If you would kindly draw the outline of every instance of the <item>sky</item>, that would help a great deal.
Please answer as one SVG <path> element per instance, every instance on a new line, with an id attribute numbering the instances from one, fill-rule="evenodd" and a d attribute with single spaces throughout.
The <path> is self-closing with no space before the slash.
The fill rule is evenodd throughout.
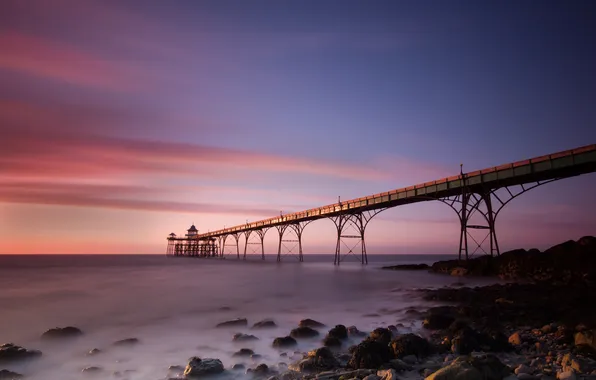
<path id="1" fill-rule="evenodd" d="M 596 4 L 592 1 L 325 1 L 229 1 L 3 0 L 0 9 L 0 254 L 51 253 L 165 253 L 167 234 L 182 234 L 193 222 L 201 233 L 322 205 L 420 183 L 458 174 L 460 165 L 470 171 L 596 143 L 596 48 Z M 517 198 L 501 212 L 496 225 L 501 249 L 544 247 L 596 233 L 596 175 L 592 174 L 547 184 Z M 366 232 L 368 253 L 456 253 L 460 235 L 456 213 L 436 201 L 385 210 L 371 221 Z M 333 253 L 336 237 L 332 221 L 322 219 L 306 227 L 303 237 L 305 253 Z M 266 253 L 275 253 L 277 235 L 266 233 Z"/>

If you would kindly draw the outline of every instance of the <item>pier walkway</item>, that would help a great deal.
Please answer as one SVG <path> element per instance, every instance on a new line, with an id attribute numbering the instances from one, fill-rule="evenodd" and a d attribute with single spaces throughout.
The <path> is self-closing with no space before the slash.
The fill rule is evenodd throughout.
<path id="1" fill-rule="evenodd" d="M 222 257 L 233 252 L 240 259 L 240 243 L 242 236 L 244 241 L 242 258 L 246 259 L 248 249 L 265 259 L 264 238 L 269 229 L 275 228 L 279 236 L 277 260 L 281 261 L 282 255 L 289 254 L 295 255 L 299 261 L 303 261 L 302 238 L 304 228 L 313 221 L 327 217 L 335 224 L 337 235 L 334 264 L 338 265 L 347 255 L 357 255 L 361 264 L 367 264 L 365 230 L 370 220 L 376 215 L 386 209 L 412 203 L 431 201 L 439 201 L 447 205 L 457 214 L 460 223 L 459 258 L 466 257 L 480 251 L 491 255 L 500 254 L 495 227 L 496 218 L 505 205 L 518 196 L 532 189 L 547 183 L 596 171 L 596 144 L 467 173 L 462 173 L 450 177 L 310 209 L 200 234 L 190 230 L 186 237 L 177 237 L 172 234 L 168 238 L 168 255 L 181 256 L 203 256 Z M 474 214 L 480 215 L 481 222 L 476 225 L 470 220 Z M 475 237 L 471 231 L 485 231 L 484 239 Z"/>

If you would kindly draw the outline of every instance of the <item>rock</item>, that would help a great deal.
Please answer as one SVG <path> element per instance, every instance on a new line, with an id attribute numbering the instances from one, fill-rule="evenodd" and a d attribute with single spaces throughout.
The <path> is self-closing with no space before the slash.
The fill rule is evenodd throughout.
<path id="1" fill-rule="evenodd" d="M 370 374 L 372 375 L 369 375 L 363 378 L 362 380 L 380 380 L 381 378 L 375 374 Z"/>
<path id="2" fill-rule="evenodd" d="M 360 331 L 355 327 L 357 326 L 349 326 L 347 329 L 349 338 L 350 337 L 363 337 L 367 335 L 365 332 Z"/>
<path id="3" fill-rule="evenodd" d="M 102 353 L 102 351 L 101 350 L 97 348 L 94 348 L 87 352 L 87 355 L 90 356 L 96 355 Z"/>
<path id="4" fill-rule="evenodd" d="M 516 375 L 523 374 L 531 374 L 534 372 L 533 368 L 530 367 L 524 364 L 520 364 L 514 371 L 514 372 Z"/>
<path id="5" fill-rule="evenodd" d="M 309 327 L 299 327 L 294 329 L 290 331 L 290 336 L 297 339 L 307 338 L 311 338 L 315 337 L 319 335 L 319 332 Z"/>
<path id="6" fill-rule="evenodd" d="M 377 341 L 387 346 L 393 337 L 392 333 L 389 329 L 385 328 L 376 328 L 370 333 L 370 337 L 369 339 Z"/>
<path id="7" fill-rule="evenodd" d="M 432 348 L 430 344 L 425 339 L 411 333 L 402 335 L 391 341 L 390 346 L 394 357 L 400 359 L 412 355 L 419 358 L 423 358 L 431 354 Z"/>
<path id="8" fill-rule="evenodd" d="M 398 359 L 392 359 L 387 363 L 383 366 L 394 369 L 399 372 L 412 370 L 412 366 L 411 366 L 402 360 Z"/>
<path id="9" fill-rule="evenodd" d="M 454 363 L 440 369 L 429 376 L 424 379 L 426 380 L 484 380 L 482 374 L 478 370 L 474 368 L 469 364 L 464 362 L 465 363 Z"/>
<path id="10" fill-rule="evenodd" d="M 254 351 L 250 349 L 246 348 L 243 348 L 233 354 L 232 356 L 235 357 L 248 357 L 254 354 Z"/>
<path id="11" fill-rule="evenodd" d="M 557 379 L 560 380 L 575 380 L 578 378 L 577 377 L 573 370 L 568 370 L 566 371 L 558 372 L 557 375 Z"/>
<path id="12" fill-rule="evenodd" d="M 338 367 L 339 363 L 327 347 L 323 347 L 309 352 L 306 358 L 299 361 L 299 362 L 291 364 L 288 368 L 302 373 L 312 373 L 330 370 Z"/>
<path id="13" fill-rule="evenodd" d="M 325 327 L 326 326 L 322 323 L 311 319 L 304 319 L 299 322 L 299 327 L 321 328 Z"/>
<path id="14" fill-rule="evenodd" d="M 232 365 L 232 370 L 243 370 L 245 369 L 245 365 L 240 363 L 239 363 Z"/>
<path id="15" fill-rule="evenodd" d="M 291 336 L 287 336 L 285 337 L 281 337 L 275 338 L 272 344 L 273 347 L 278 348 L 284 348 L 293 347 L 297 345 L 297 341 L 292 337 Z"/>
<path id="16" fill-rule="evenodd" d="M 417 363 L 418 361 L 417 357 L 414 355 L 407 355 L 400 358 L 406 363 L 412 365 Z"/>
<path id="17" fill-rule="evenodd" d="M 348 367 L 354 369 L 378 368 L 383 364 L 391 360 L 392 358 L 392 354 L 387 344 L 384 344 L 376 340 L 368 339 L 355 346 L 350 349 L 352 356 L 348 363 Z"/>
<path id="18" fill-rule="evenodd" d="M 208 375 L 217 374 L 223 372 L 224 368 L 222 362 L 218 359 L 209 359 L 211 358 L 202 359 L 198 357 L 192 357 L 186 367 L 183 374 L 187 377 L 200 377 Z"/>
<path id="19" fill-rule="evenodd" d="M 509 375 L 510 371 L 495 355 L 483 355 L 482 356 L 470 357 L 463 356 L 456 359 L 449 365 L 435 372 L 425 379 L 428 380 L 501 380 Z"/>
<path id="20" fill-rule="evenodd" d="M 171 365 L 170 367 L 169 365 L 168 371 L 173 372 L 179 373 L 183 373 L 185 367 L 180 365 Z"/>
<path id="21" fill-rule="evenodd" d="M 234 342 L 242 342 L 258 340 L 259 338 L 253 335 L 239 333 L 235 333 L 237 334 L 234 334 L 233 339 Z"/>
<path id="22" fill-rule="evenodd" d="M 16 361 L 28 359 L 36 358 L 42 355 L 41 351 L 35 350 L 29 350 L 11 343 L 7 343 L 0 346 L 0 363 Z"/>
<path id="23" fill-rule="evenodd" d="M 424 328 L 432 330 L 439 330 L 446 329 L 453 323 L 455 319 L 453 316 L 444 314 L 429 314 L 424 320 L 422 324 Z"/>
<path id="24" fill-rule="evenodd" d="M 452 276 L 464 276 L 468 274 L 468 270 L 466 268 L 460 267 L 455 267 L 457 268 L 453 268 L 450 274 Z"/>
<path id="25" fill-rule="evenodd" d="M 116 346 L 130 346 L 138 344 L 140 342 L 139 339 L 135 338 L 127 338 L 114 342 L 113 345 Z"/>
<path id="26" fill-rule="evenodd" d="M 67 326 L 62 328 L 58 327 L 50 329 L 43 333 L 41 336 L 42 339 L 60 339 L 77 337 L 83 334 L 81 330 L 75 327 L 71 326 Z"/>
<path id="27" fill-rule="evenodd" d="M 265 364 L 258 364 L 252 372 L 253 374 L 262 376 L 266 375 L 270 373 L 269 367 Z"/>
<path id="28" fill-rule="evenodd" d="M 519 332 L 514 332 L 508 339 L 508 341 L 510 344 L 518 346 L 522 344 L 522 340 L 520 335 Z"/>
<path id="29" fill-rule="evenodd" d="M 5 369 L 1 369 L 3 370 L 0 370 L 0 380 L 15 380 L 23 378 L 23 375 L 22 375 L 18 373 L 14 372 Z"/>
<path id="30" fill-rule="evenodd" d="M 596 350 L 596 330 L 585 330 L 583 331 L 577 332 L 574 337 L 574 344 L 577 346 L 581 345 L 585 345 L 591 347 L 591 348 Z"/>
<path id="31" fill-rule="evenodd" d="M 251 360 L 256 361 L 261 359 L 262 357 L 262 355 L 258 354 L 254 354 L 250 355 Z"/>
<path id="32" fill-rule="evenodd" d="M 517 375 L 517 379 L 520 380 L 537 380 L 537 377 L 528 373 L 521 373 Z"/>
<path id="33" fill-rule="evenodd" d="M 216 325 L 217 328 L 238 327 L 244 327 L 248 325 L 248 322 L 246 318 L 238 318 L 236 319 L 223 322 L 222 322 Z"/>
<path id="34" fill-rule="evenodd" d="M 96 374 L 104 371 L 103 370 L 103 369 L 99 367 L 94 366 L 90 366 L 83 369 L 82 368 L 82 373 L 89 374 Z"/>
<path id="35" fill-rule="evenodd" d="M 343 325 L 336 325 L 336 326 L 329 330 L 328 335 L 336 338 L 341 340 L 349 338 L 348 337 L 348 332 L 347 328 Z"/>
<path id="36" fill-rule="evenodd" d="M 341 347 L 342 343 L 341 340 L 336 337 L 327 335 L 324 339 L 323 341 L 323 345 L 327 347 Z"/>
<path id="37" fill-rule="evenodd" d="M 383 380 L 398 380 L 398 376 L 396 371 L 393 369 L 387 369 L 383 370 L 378 370 L 377 372 L 377 376 L 378 376 Z"/>
<path id="38" fill-rule="evenodd" d="M 255 329 L 262 329 L 273 328 L 277 327 L 277 326 L 273 320 L 267 319 L 255 323 L 252 328 Z"/>

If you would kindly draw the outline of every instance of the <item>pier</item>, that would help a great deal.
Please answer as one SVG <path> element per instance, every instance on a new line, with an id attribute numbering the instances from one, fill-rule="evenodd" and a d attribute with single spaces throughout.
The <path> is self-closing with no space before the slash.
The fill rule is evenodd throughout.
<path id="1" fill-rule="evenodd" d="M 265 261 L 264 241 L 265 235 L 272 228 L 278 232 L 277 262 L 281 261 L 284 254 L 292 254 L 301 262 L 305 260 L 302 250 L 302 238 L 305 227 L 319 219 L 328 218 L 335 224 L 337 235 L 334 259 L 334 264 L 338 265 L 349 255 L 356 255 L 362 264 L 368 264 L 365 237 L 366 227 L 372 218 L 387 209 L 413 203 L 432 201 L 438 201 L 449 207 L 457 214 L 460 226 L 458 259 L 466 259 L 478 252 L 493 256 L 500 254 L 495 225 L 496 219 L 505 206 L 521 195 L 537 187 L 559 180 L 590 173 L 596 171 L 596 144 L 586 146 L 467 173 L 460 170 L 459 174 L 437 180 L 310 209 L 200 234 L 193 224 L 184 238 L 171 233 L 168 239 L 167 254 L 171 256 L 222 257 L 227 253 L 234 253 L 238 259 L 246 259 L 248 246 Z M 470 231 L 485 231 L 484 239 L 474 238 Z M 481 215 L 482 224 L 473 224 L 471 219 L 474 214 Z M 487 251 L 482 247 L 486 241 L 488 246 Z"/>

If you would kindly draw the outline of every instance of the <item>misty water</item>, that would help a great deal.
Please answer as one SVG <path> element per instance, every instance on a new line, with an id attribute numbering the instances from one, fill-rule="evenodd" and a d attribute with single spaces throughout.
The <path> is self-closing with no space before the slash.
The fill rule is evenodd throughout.
<path id="1" fill-rule="evenodd" d="M 0 369 L 8 369 L 24 374 L 30 379 L 58 380 L 81 379 L 81 369 L 91 366 L 101 367 L 103 372 L 93 377 L 114 378 L 114 372 L 131 370 L 122 379 L 160 379 L 168 377 L 169 365 L 185 365 L 191 356 L 220 358 L 228 370 L 234 363 L 245 363 L 248 369 L 262 362 L 275 367 L 279 362 L 289 363 L 292 359 L 279 357 L 281 352 L 293 354 L 295 350 L 278 351 L 270 346 L 274 338 L 288 335 L 301 319 L 310 318 L 320 321 L 331 327 L 337 324 L 354 325 L 364 331 L 403 322 L 402 331 L 419 331 L 419 323 L 406 315 L 405 310 L 410 306 L 425 307 L 429 305 L 420 299 L 417 288 L 449 286 L 462 281 L 468 285 L 486 283 L 494 280 L 462 279 L 419 271 L 391 271 L 378 269 L 385 264 L 433 262 L 446 256 L 370 256 L 367 267 L 354 262 L 345 262 L 334 268 L 332 255 L 306 256 L 303 264 L 288 256 L 280 265 L 270 256 L 264 263 L 254 258 L 248 261 L 165 257 L 145 255 L 106 256 L 0 256 L 0 343 L 12 343 L 44 352 L 39 359 L 15 363 L 0 363 Z M 40 335 L 51 327 L 77 326 L 85 335 L 67 341 L 51 342 L 40 339 Z M 248 328 L 215 329 L 215 324 L 238 317 L 248 318 Z M 296 351 L 305 351 L 320 346 L 326 329 L 319 338 L 300 341 Z M 231 356 L 241 348 L 250 348 L 263 357 L 255 361 Z M 279 327 L 267 330 L 251 330 L 252 323 L 272 318 Z M 259 341 L 238 343 L 231 341 L 235 332 L 257 335 Z M 131 347 L 115 347 L 112 342 L 126 338 L 139 338 L 139 344 Z M 85 354 L 94 347 L 104 351 L 91 357 Z M 243 376 L 241 372 L 229 376 Z"/>

